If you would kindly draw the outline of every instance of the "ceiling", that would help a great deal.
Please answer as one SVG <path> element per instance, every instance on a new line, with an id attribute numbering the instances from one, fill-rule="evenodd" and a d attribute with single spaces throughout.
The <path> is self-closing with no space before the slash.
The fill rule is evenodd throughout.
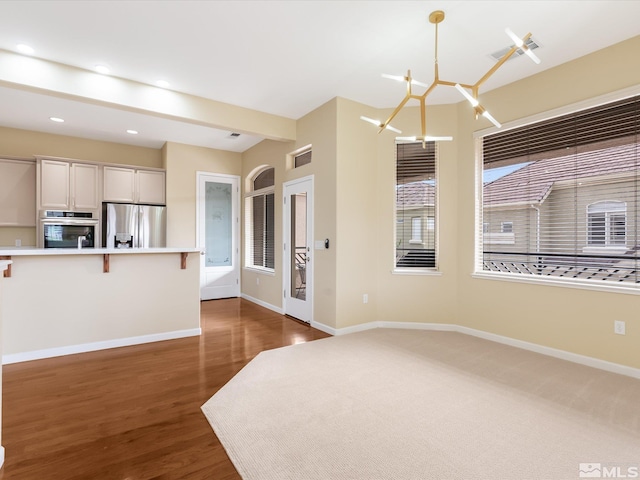
<path id="1" fill-rule="evenodd" d="M 381 73 L 404 75 L 409 68 L 414 78 L 429 84 L 434 76 L 434 26 L 427 21 L 430 12 L 441 9 L 447 17 L 439 26 L 439 69 L 441 79 L 474 84 L 495 62 L 489 54 L 511 45 L 504 29 L 508 27 L 521 37 L 530 31 L 540 48 L 535 51 L 543 63 L 536 65 L 524 56 L 509 61 L 486 82 L 480 93 L 537 73 L 640 34 L 640 2 L 634 0 L 576 1 L 395 1 L 312 1 L 238 0 L 192 1 L 148 0 L 144 1 L 52 0 L 41 1 L 0 0 L 0 49 L 13 53 L 20 42 L 35 48 L 34 57 L 92 71 L 96 64 L 108 65 L 113 76 L 152 85 L 160 78 L 169 82 L 172 90 L 297 120 L 337 95 L 379 108 L 395 107 L 404 95 L 404 85 L 381 77 Z M 0 126 L 40 131 L 156 148 L 169 141 L 242 152 L 263 139 L 245 132 L 233 140 L 230 131 L 126 110 L 113 106 L 68 98 L 48 92 L 35 92 L 0 80 Z M 427 104 L 459 102 L 462 97 L 453 89 L 440 86 L 429 96 Z M 65 124 L 55 124 L 48 119 L 52 116 L 65 117 Z M 139 135 L 124 134 L 125 129 L 136 129 Z"/>

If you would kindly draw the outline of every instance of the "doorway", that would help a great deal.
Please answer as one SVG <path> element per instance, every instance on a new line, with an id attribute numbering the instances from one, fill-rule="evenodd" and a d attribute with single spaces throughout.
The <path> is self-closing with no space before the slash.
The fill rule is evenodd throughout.
<path id="1" fill-rule="evenodd" d="M 240 295 L 239 229 L 239 177 L 237 176 L 197 172 L 197 246 L 201 249 L 200 282 L 200 300 L 205 300 L 235 297 Z"/>
<path id="2" fill-rule="evenodd" d="M 284 205 L 283 209 L 284 241 L 283 269 L 284 287 L 284 313 L 307 323 L 311 323 L 313 314 L 313 264 L 312 259 L 313 229 L 313 176 L 285 183 L 283 189 Z"/>

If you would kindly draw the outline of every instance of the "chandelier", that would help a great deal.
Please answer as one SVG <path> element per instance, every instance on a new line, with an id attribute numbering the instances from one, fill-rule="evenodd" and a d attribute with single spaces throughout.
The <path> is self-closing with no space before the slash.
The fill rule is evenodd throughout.
<path id="1" fill-rule="evenodd" d="M 426 141 L 452 140 L 452 137 L 435 137 L 426 135 L 426 98 L 439 85 L 454 87 L 470 102 L 474 109 L 476 120 L 480 116 L 485 117 L 497 127 L 501 128 L 501 124 L 478 102 L 478 92 L 481 85 L 492 75 L 519 49 L 536 63 L 541 62 L 526 44 L 532 34 L 528 33 L 522 39 L 516 36 L 508 27 L 505 32 L 515 44 L 474 84 L 467 84 L 443 80 L 439 78 L 438 61 L 438 25 L 445 19 L 444 11 L 438 10 L 429 14 L 429 22 L 435 25 L 435 39 L 434 80 L 430 85 L 417 81 L 412 78 L 410 69 L 406 76 L 382 75 L 383 77 L 404 82 L 406 83 L 406 95 L 387 119 L 383 122 L 363 116 L 359 118 L 380 128 L 378 134 L 386 129 L 398 133 L 403 133 L 389 124 L 407 103 L 410 99 L 419 100 L 421 119 L 421 137 L 398 137 L 398 139 L 412 141 L 419 140 L 423 142 L 423 148 Z M 420 95 L 413 93 L 412 86 L 427 88 L 425 92 Z"/>

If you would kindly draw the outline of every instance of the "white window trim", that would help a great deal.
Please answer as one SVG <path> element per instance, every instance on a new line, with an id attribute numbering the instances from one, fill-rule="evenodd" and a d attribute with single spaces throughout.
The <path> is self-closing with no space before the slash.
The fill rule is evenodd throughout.
<path id="1" fill-rule="evenodd" d="M 435 214 L 434 224 L 435 232 L 434 242 L 435 258 L 435 266 L 432 268 L 409 268 L 395 267 L 396 261 L 395 254 L 397 249 L 393 249 L 391 257 L 394 266 L 391 271 L 392 275 L 441 276 L 439 257 L 440 253 L 439 238 L 440 240 L 440 150 L 436 144 L 435 172 L 434 177 L 436 185 L 434 214 Z M 396 234 L 397 223 L 402 223 L 405 221 L 399 222 L 398 221 L 396 208 L 393 208 L 394 214 L 393 218 L 394 222 L 394 241 L 397 241 Z M 396 197 L 395 188 L 393 194 L 393 205 L 395 205 Z"/>
<path id="2" fill-rule="evenodd" d="M 618 250 L 622 253 L 625 253 L 627 249 L 627 203 L 622 201 L 614 200 L 605 200 L 588 204 L 586 210 L 586 245 L 583 249 L 584 252 L 590 252 L 601 251 L 606 254 Z M 599 244 L 589 243 L 591 235 L 590 228 L 590 215 L 595 214 L 604 214 L 605 218 L 604 226 L 605 228 L 604 244 Z M 612 243 L 613 235 L 610 222 L 612 214 L 624 215 L 625 221 L 624 244 Z M 603 208 L 608 204 L 611 206 L 615 204 L 618 206 L 611 208 Z M 600 208 L 595 208 L 590 212 L 590 208 L 599 206 L 604 205 Z"/>
<path id="3" fill-rule="evenodd" d="M 249 263 L 249 260 L 252 255 L 252 249 L 247 244 L 248 235 L 246 231 L 244 233 L 245 237 L 244 242 L 246 252 L 244 256 L 244 269 L 254 271 L 260 273 L 272 274 L 275 275 L 275 260 L 274 263 L 274 267 L 270 268 Z M 275 181 L 274 185 L 257 190 L 253 190 L 245 192 L 244 199 L 245 216 L 248 214 L 248 207 L 247 203 L 249 199 L 270 194 L 274 194 L 275 198 Z M 254 172 L 252 176 L 250 176 L 250 182 L 253 186 L 253 182 L 261 173 L 275 167 L 267 166 L 266 167 Z M 245 226 L 247 225 L 247 221 L 245 217 Z M 274 256 L 275 254 L 275 244 L 274 246 Z"/>
<path id="4" fill-rule="evenodd" d="M 549 285 L 568 288 L 640 295 L 640 285 L 628 284 L 624 286 L 614 283 L 605 285 L 601 282 L 595 281 L 573 279 L 569 281 L 556 278 L 550 278 L 513 274 L 487 272 L 482 269 L 483 261 L 482 247 L 483 243 L 483 233 L 481 225 L 483 224 L 483 173 L 482 150 L 482 138 L 487 135 L 498 131 L 497 127 L 494 126 L 474 132 L 475 172 L 475 219 L 474 228 L 475 234 L 474 257 L 474 271 L 471 275 L 472 278 L 542 285 Z M 506 130 L 549 119 L 620 100 L 640 94 L 640 85 L 634 86 L 548 111 L 511 121 L 503 124 L 501 130 Z"/>

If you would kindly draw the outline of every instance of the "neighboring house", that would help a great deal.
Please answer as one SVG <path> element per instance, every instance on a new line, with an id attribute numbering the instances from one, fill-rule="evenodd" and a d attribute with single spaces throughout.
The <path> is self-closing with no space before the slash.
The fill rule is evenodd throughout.
<path id="1" fill-rule="evenodd" d="M 435 267 L 435 193 L 436 189 L 433 181 L 417 181 L 398 185 L 396 189 L 396 266 L 401 267 L 412 266 Z"/>
<path id="2" fill-rule="evenodd" d="M 533 273 L 566 275 L 566 269 L 556 267 L 577 264 L 587 268 L 584 278 L 601 278 L 615 274 L 616 280 L 635 281 L 635 268 L 638 239 L 628 236 L 627 232 L 635 231 L 637 212 L 636 184 L 638 180 L 637 147 L 636 143 L 603 148 L 524 163 L 520 168 L 483 186 L 483 245 L 485 269 L 518 272 L 523 268 L 531 268 Z"/>

